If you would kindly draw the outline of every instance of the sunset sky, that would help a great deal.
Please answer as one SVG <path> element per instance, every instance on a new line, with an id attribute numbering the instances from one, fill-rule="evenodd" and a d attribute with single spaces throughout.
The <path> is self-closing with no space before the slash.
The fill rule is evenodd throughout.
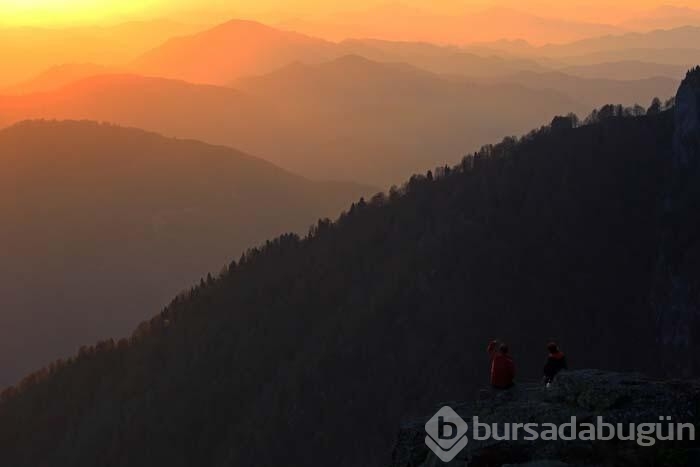
<path id="1" fill-rule="evenodd" d="M 7 26 L 31 25 L 48 26 L 105 23 L 161 17 L 168 17 L 182 21 L 213 21 L 224 16 L 244 16 L 271 22 L 298 17 L 316 18 L 348 11 L 369 10 L 389 4 L 393 6 L 401 5 L 441 14 L 461 14 L 496 7 L 513 8 L 540 16 L 609 24 L 615 24 L 635 17 L 660 6 L 690 7 L 692 2 L 672 0 L 619 0 L 612 2 L 605 0 L 574 0 L 570 1 L 534 0 L 525 2 L 513 0 L 407 0 L 399 2 L 389 2 L 385 0 L 345 0 L 329 2 L 324 0 L 262 0 L 251 1 L 194 0 L 0 0 L 0 25 Z M 392 10 L 383 7 L 381 11 Z"/>

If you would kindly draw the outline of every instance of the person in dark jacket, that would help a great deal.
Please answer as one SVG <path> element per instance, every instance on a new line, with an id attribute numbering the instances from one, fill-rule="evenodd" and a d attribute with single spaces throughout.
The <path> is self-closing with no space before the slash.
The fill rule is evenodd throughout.
<path id="1" fill-rule="evenodd" d="M 552 342 L 547 345 L 547 348 L 549 354 L 543 370 L 544 376 L 544 383 L 549 384 L 553 381 L 556 375 L 562 370 L 568 368 L 566 357 L 563 352 L 561 352 L 557 344 Z"/>
<path id="2" fill-rule="evenodd" d="M 503 343 L 499 343 L 494 340 L 489 343 L 487 351 L 491 359 L 490 382 L 493 387 L 499 389 L 508 389 L 514 385 L 515 367 L 507 345 Z"/>

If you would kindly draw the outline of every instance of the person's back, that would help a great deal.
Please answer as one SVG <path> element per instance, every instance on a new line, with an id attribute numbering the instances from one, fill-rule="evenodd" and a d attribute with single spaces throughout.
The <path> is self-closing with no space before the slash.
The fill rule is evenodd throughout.
<path id="1" fill-rule="evenodd" d="M 558 345 L 555 343 L 550 343 L 547 347 L 549 354 L 543 370 L 545 384 L 551 383 L 557 374 L 562 370 L 568 368 L 566 357 L 564 353 L 560 351 Z"/>
<path id="2" fill-rule="evenodd" d="M 514 385 L 515 371 L 515 366 L 512 358 L 509 353 L 508 345 L 501 344 L 497 351 L 498 342 L 492 341 L 489 345 L 487 350 L 491 358 L 491 363 L 490 382 L 493 387 L 500 389 L 506 389 Z"/>

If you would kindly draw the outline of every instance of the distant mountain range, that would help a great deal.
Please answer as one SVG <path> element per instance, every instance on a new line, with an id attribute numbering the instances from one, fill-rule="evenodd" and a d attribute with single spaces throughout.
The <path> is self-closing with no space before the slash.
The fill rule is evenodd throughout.
<path id="1" fill-rule="evenodd" d="M 539 73 L 526 71 L 500 78 L 492 78 L 488 82 L 518 83 L 529 88 L 555 91 L 574 98 L 592 108 L 597 108 L 610 102 L 621 103 L 627 105 L 640 104 L 646 107 L 651 102 L 651 98 L 658 97 L 665 100 L 673 95 L 678 86 L 679 80 L 666 77 L 661 77 L 630 80 L 618 80 L 595 78 L 583 78 L 559 72 L 551 72 Z"/>
<path id="2" fill-rule="evenodd" d="M 700 27 L 691 26 L 645 33 L 631 33 L 596 37 L 563 44 L 534 47 L 524 42 L 502 41 L 464 47 L 435 45 L 424 42 L 407 42 L 370 39 L 349 39 L 336 43 L 278 29 L 248 21 L 231 21 L 194 35 L 176 38 L 145 54 L 131 65 L 134 72 L 209 84 L 227 84 L 241 77 L 267 73 L 293 62 L 316 64 L 347 55 L 359 55 L 372 60 L 387 62 L 405 62 L 436 73 L 457 74 L 478 77 L 500 76 L 523 71 L 546 72 L 579 65 L 596 65 L 606 62 L 619 62 L 615 69 L 602 74 L 592 75 L 584 73 L 581 77 L 594 77 L 628 79 L 670 75 L 667 66 L 662 73 L 650 69 L 670 65 L 687 69 L 700 59 Z M 671 76 L 681 79 L 675 68 Z"/>
<path id="3" fill-rule="evenodd" d="M 625 79 L 646 78 L 662 76 L 680 79 L 679 70 L 687 69 L 700 58 L 700 27 L 689 26 L 649 32 L 608 35 L 561 44 L 535 47 L 524 41 L 504 40 L 461 46 L 436 45 L 425 42 L 405 42 L 374 39 L 348 39 L 336 43 L 286 30 L 278 29 L 251 21 L 233 20 L 196 33 L 174 37 L 144 53 L 133 61 L 115 65 L 113 57 L 107 60 L 111 71 L 120 71 L 188 81 L 203 84 L 227 85 L 242 77 L 266 74 L 294 62 L 317 64 L 349 55 L 359 55 L 379 62 L 404 62 L 440 74 L 458 74 L 477 78 L 500 77 L 524 71 L 538 72 L 561 71 L 588 78 Z M 48 82 L 54 77 L 57 83 L 66 84 L 68 76 L 87 77 L 88 67 L 104 68 L 105 58 L 81 66 L 72 56 L 67 65 L 54 66 L 36 79 Z M 25 53 L 40 40 L 51 40 L 40 30 L 36 39 L 27 41 Z M 10 92 L 32 89 L 29 78 Z M 70 46 L 63 53 L 55 57 L 60 65 L 61 56 L 70 57 Z M 144 32 L 133 25 L 134 36 L 143 36 Z M 153 33 L 145 43 L 152 44 L 157 34 Z M 34 86 L 34 91 L 47 90 L 45 86 Z M 10 47 L 5 53 L 20 53 Z M 114 37 L 104 32 L 100 37 Z M 5 33 L 20 34 L 12 29 Z M 79 30 L 83 34 L 96 32 Z M 89 37 L 82 37 L 88 43 Z"/>
<path id="4" fill-rule="evenodd" d="M 501 76 L 521 71 L 549 71 L 548 68 L 531 59 L 522 59 L 514 57 L 506 57 L 490 54 L 480 55 L 466 51 L 462 48 L 454 46 L 441 46 L 427 43 L 413 42 L 396 42 L 366 39 L 351 39 L 340 42 L 339 47 L 343 53 L 358 55 L 372 60 L 386 62 L 405 62 L 432 72 L 442 74 L 457 74 L 472 77 L 484 77 Z"/>
<path id="5" fill-rule="evenodd" d="M 679 81 L 663 77 L 629 81 L 579 78 L 559 72 L 543 72 L 532 62 L 519 62 L 533 70 L 517 72 L 518 66 L 504 59 L 479 57 L 429 45 L 355 41 L 344 46 L 374 51 L 374 56 L 420 57 L 421 68 L 399 62 L 377 62 L 353 54 L 319 64 L 294 63 L 258 77 L 241 78 L 230 83 L 236 88 L 194 84 L 180 81 L 121 74 L 90 77 L 49 92 L 0 98 L 4 112 L 0 117 L 0 125 L 28 118 L 87 119 L 112 122 L 152 130 L 171 136 L 187 137 L 240 148 L 300 174 L 321 179 L 349 179 L 386 187 L 422 168 L 456 160 L 465 151 L 476 149 L 483 141 L 500 138 L 549 122 L 554 115 L 574 111 L 584 116 L 595 107 L 612 102 L 630 105 L 637 103 L 647 106 L 655 96 L 665 99 L 672 95 Z M 474 78 L 461 74 L 480 69 L 479 63 L 493 70 L 491 77 L 481 73 Z M 202 63 L 202 70 L 213 69 Z"/>
<path id="6" fill-rule="evenodd" d="M 292 19 L 279 24 L 282 28 L 295 30 L 331 40 L 341 40 L 351 37 L 367 37 L 397 41 L 409 40 L 463 45 L 475 41 L 487 41 L 503 39 L 525 39 L 534 43 L 555 42 L 566 42 L 594 36 L 625 32 L 624 28 L 615 25 L 540 16 L 516 9 L 501 7 L 491 7 L 476 11 L 467 11 L 463 13 L 441 14 L 414 6 L 392 3 L 364 10 L 348 11 L 314 20 L 302 19 Z"/>
<path id="7" fill-rule="evenodd" d="M 550 57 L 572 57 L 595 53 L 626 50 L 642 49 L 662 51 L 668 49 L 700 49 L 700 26 L 685 26 L 666 30 L 662 29 L 644 33 L 630 33 L 589 38 L 565 44 L 549 45 L 538 48 L 538 53 Z"/>
<path id="8" fill-rule="evenodd" d="M 232 20 L 208 30 L 193 35 L 174 38 L 138 58 L 132 65 L 133 69 L 144 74 L 186 80 L 194 83 L 225 84 L 240 76 L 265 73 L 297 60 L 318 62 L 327 60 L 337 55 L 335 44 L 293 32 L 279 30 L 251 21 Z"/>
<path id="9" fill-rule="evenodd" d="M 159 45 L 172 35 L 189 34 L 203 27 L 164 20 L 152 20 L 154 21 L 130 22 L 104 27 L 84 27 L 50 28 L 30 27 L 0 28 L 0 61 L 3 65 L 3 71 L 0 75 L 0 88 L 28 80 L 47 69 L 59 65 L 71 63 L 93 63 L 105 66 L 118 66 L 129 62 L 139 55 Z"/>
<path id="10" fill-rule="evenodd" d="M 0 79 L 0 88 L 25 81 L 51 67 L 72 63 L 93 63 L 136 73 L 186 80 L 191 82 L 223 85 L 243 76 L 263 74 L 295 61 L 318 63 L 355 53 L 381 61 L 405 61 L 438 72 L 455 72 L 471 74 L 502 73 L 504 67 L 513 71 L 542 71 L 563 66 L 588 65 L 613 61 L 640 61 L 689 67 L 698 60 L 700 23 L 696 21 L 700 14 L 697 10 L 668 8 L 659 10 L 658 16 L 639 17 L 641 22 L 652 18 L 667 19 L 640 29 L 665 28 L 646 32 L 631 32 L 625 27 L 572 22 L 533 16 L 511 9 L 490 9 L 464 16 L 446 17 L 392 6 L 392 23 L 372 24 L 366 15 L 384 14 L 376 11 L 360 14 L 355 26 L 352 12 L 345 15 L 341 24 L 332 25 L 333 34 L 323 34 L 327 27 L 294 20 L 281 24 L 279 29 L 246 20 L 234 20 L 212 27 L 181 24 L 168 21 L 135 22 L 100 28 L 70 28 L 66 29 L 12 28 L 0 29 L 0 61 L 13 64 Z M 523 38 L 537 43 L 540 37 L 559 37 L 554 44 L 531 46 Z M 439 47 L 426 45 L 430 41 L 457 45 Z M 493 16 L 500 18 L 498 22 L 488 21 Z M 478 35 L 484 27 L 488 34 Z M 338 42 L 318 38 L 325 37 Z"/>
<path id="11" fill-rule="evenodd" d="M 639 30 L 671 29 L 689 25 L 700 26 L 700 9 L 696 9 L 685 7 L 677 7 L 669 5 L 654 8 L 654 9 L 624 22 L 620 24 L 622 27 Z"/>
<path id="12" fill-rule="evenodd" d="M 375 188 L 341 183 L 312 182 L 235 150 L 187 140 L 168 139 L 152 133 L 87 122 L 36 122 L 24 122 L 0 132 L 0 216 L 3 220 L 0 238 L 0 387 L 15 382 L 21 375 L 55 358 L 73 354 L 81 343 L 107 337 L 126 335 L 134 325 L 165 305 L 168 299 L 191 284 L 194 279 L 217 270 L 263 240 L 287 231 L 305 232 L 319 217 L 333 215 Z"/>
<path id="13" fill-rule="evenodd" d="M 266 122 L 267 116 L 275 116 L 254 99 L 235 89 L 203 85 L 194 85 L 187 82 L 125 74 L 91 76 L 50 92 L 0 98 L 0 104 L 5 111 L 0 117 L 0 125 L 30 118 L 83 119 L 112 122 L 159 132 L 172 136 L 205 140 L 210 142 L 248 149 L 245 141 L 261 139 L 276 129 L 274 121 Z"/>
<path id="14" fill-rule="evenodd" d="M 502 41 L 466 46 L 465 50 L 482 54 L 486 53 L 503 54 L 513 57 L 529 58 L 551 68 L 586 65 L 595 65 L 607 62 L 622 62 L 637 61 L 668 65 L 679 65 L 688 69 L 695 65 L 700 59 L 700 25 L 695 26 L 686 26 L 642 32 L 612 34 L 584 39 L 567 43 L 534 46 L 522 41 Z"/>
<path id="15" fill-rule="evenodd" d="M 625 60 L 614 62 L 606 62 L 588 65 L 570 66 L 563 68 L 561 71 L 567 74 L 584 78 L 624 80 L 636 80 L 657 77 L 665 77 L 677 80 L 681 79 L 687 71 L 687 67 L 682 65 L 664 64 L 645 62 L 633 60 Z"/>
<path id="16" fill-rule="evenodd" d="M 404 64 L 378 63 L 354 55 L 317 65 L 293 64 L 261 77 L 238 80 L 235 85 L 240 91 L 231 88 L 190 84 L 186 82 L 126 75 L 107 75 L 90 78 L 48 93 L 0 98 L 4 112 L 0 117 L 0 124 L 30 118 L 87 119 L 113 122 L 159 132 L 171 136 L 187 137 L 240 148 L 293 171 L 313 178 L 354 180 L 385 187 L 398 182 L 420 168 L 458 160 L 464 152 L 478 148 L 483 141 L 523 132 L 528 128 L 549 122 L 554 115 L 572 110 L 584 113 L 592 107 L 553 90 L 534 90 L 519 84 L 474 84 L 435 74 Z"/>

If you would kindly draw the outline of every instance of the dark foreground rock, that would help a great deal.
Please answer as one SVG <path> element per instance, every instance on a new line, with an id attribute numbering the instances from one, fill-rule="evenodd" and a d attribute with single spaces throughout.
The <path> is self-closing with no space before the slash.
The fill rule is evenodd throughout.
<path id="1" fill-rule="evenodd" d="M 474 466 L 480 467 L 493 466 L 562 467 L 571 466 L 700 466 L 699 442 L 688 439 L 689 427 L 685 432 L 685 440 L 658 441 L 652 446 L 641 446 L 636 440 L 624 441 L 617 439 L 606 441 L 584 440 L 524 440 L 525 433 L 520 431 L 518 440 L 474 440 L 473 416 L 477 416 L 480 423 L 497 424 L 501 436 L 506 423 L 534 423 L 541 426 L 535 430 L 542 435 L 542 424 L 551 423 L 558 425 L 571 422 L 571 417 L 576 417 L 577 431 L 586 423 L 596 424 L 597 417 L 603 417 L 603 422 L 615 425 L 621 423 L 626 429 L 630 424 L 659 423 L 659 417 L 670 417 L 673 423 L 691 423 L 696 431 L 700 423 L 700 381 L 657 381 L 635 374 L 612 373 L 595 370 L 582 370 L 562 373 L 549 389 L 537 383 L 521 384 L 507 391 L 481 390 L 473 402 L 447 402 L 439 405 L 452 407 L 469 425 L 467 432 L 468 444 L 458 456 L 445 465 L 425 444 L 425 424 L 431 416 L 406 422 L 401 427 L 393 454 L 391 467 Z"/>

